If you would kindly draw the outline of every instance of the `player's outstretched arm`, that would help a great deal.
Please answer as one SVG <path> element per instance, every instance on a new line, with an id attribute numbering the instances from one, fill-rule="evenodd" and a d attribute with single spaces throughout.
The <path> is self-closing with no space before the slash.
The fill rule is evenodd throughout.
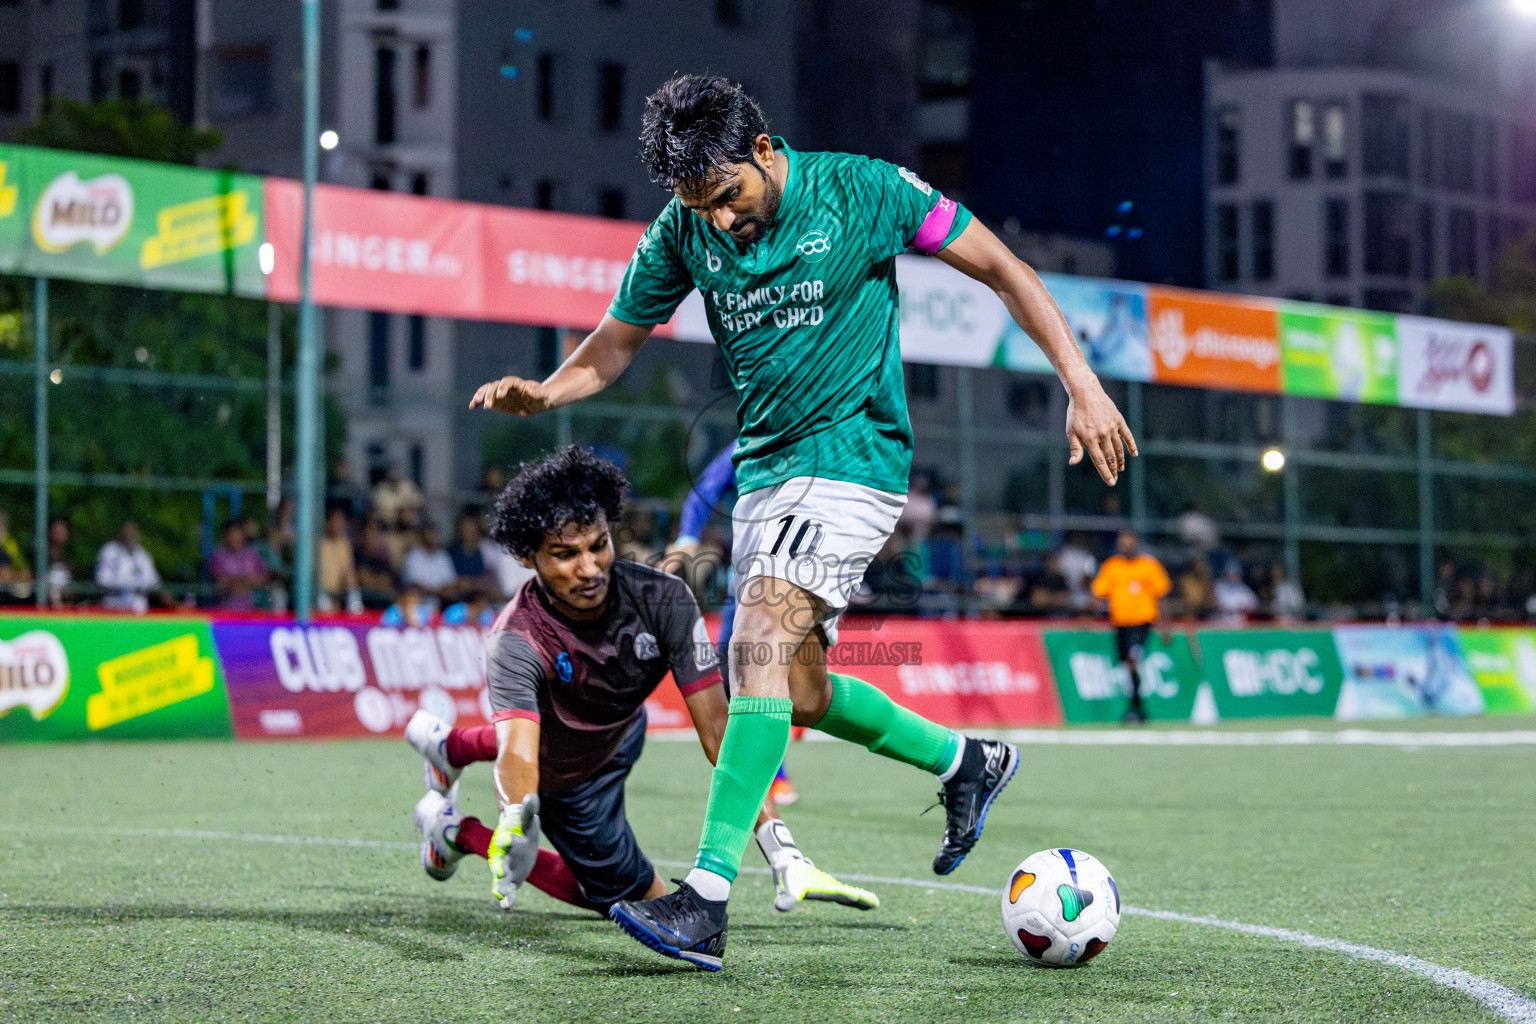
<path id="1" fill-rule="evenodd" d="M 514 718 L 497 723 L 498 754 L 494 772 L 500 815 L 487 855 L 493 882 L 493 896 L 503 909 L 512 909 L 518 887 L 525 881 L 535 865 L 539 842 L 538 759 L 540 728 L 537 720 Z"/>
<path id="2" fill-rule="evenodd" d="M 630 324 L 606 314 L 599 325 L 552 375 L 542 382 L 509 376 L 482 385 L 472 398 L 468 407 L 499 411 L 513 416 L 526 417 L 585 399 L 609 386 L 623 373 L 645 342 L 653 327 Z"/>
<path id="3" fill-rule="evenodd" d="M 1054 367 L 1069 396 L 1067 433 L 1071 449 L 1071 464 L 1078 464 L 1086 453 L 1107 484 L 1114 485 L 1126 464 L 1126 457 L 1137 455 L 1136 442 L 1125 422 L 1082 355 L 1066 319 L 1033 269 L 1013 255 L 987 227 L 974 218 L 956 239 L 937 254 L 937 258 L 996 291 L 1016 322 L 1038 345 Z"/>

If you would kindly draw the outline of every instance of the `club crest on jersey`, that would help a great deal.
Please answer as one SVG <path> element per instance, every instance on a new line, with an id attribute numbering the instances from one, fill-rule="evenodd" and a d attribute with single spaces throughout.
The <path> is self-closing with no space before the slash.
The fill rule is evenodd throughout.
<path id="1" fill-rule="evenodd" d="M 634 645 L 634 650 L 636 658 L 643 661 L 657 659 L 660 655 L 659 646 L 655 636 L 648 632 L 643 632 L 635 636 Z"/>
<path id="2" fill-rule="evenodd" d="M 819 262 L 830 253 L 832 245 L 830 237 L 824 232 L 818 229 L 811 229 L 802 235 L 796 244 L 796 252 L 799 257 L 812 264 Z"/>
<path id="3" fill-rule="evenodd" d="M 561 650 L 556 659 L 556 673 L 561 682 L 570 683 L 574 674 L 574 669 L 572 660 L 567 652 Z"/>

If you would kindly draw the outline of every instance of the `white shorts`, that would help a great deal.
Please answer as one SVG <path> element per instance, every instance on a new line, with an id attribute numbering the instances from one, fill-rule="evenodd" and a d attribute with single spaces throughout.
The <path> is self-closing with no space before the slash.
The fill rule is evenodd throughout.
<path id="1" fill-rule="evenodd" d="M 859 484 L 811 477 L 796 477 L 776 485 L 750 492 L 738 500 L 733 511 L 733 589 L 738 607 L 763 599 L 762 577 L 787 581 L 819 597 L 826 605 L 826 613 L 813 625 L 820 626 L 829 645 L 836 642 L 836 622 L 861 584 L 865 571 L 891 535 L 908 497 Z"/>

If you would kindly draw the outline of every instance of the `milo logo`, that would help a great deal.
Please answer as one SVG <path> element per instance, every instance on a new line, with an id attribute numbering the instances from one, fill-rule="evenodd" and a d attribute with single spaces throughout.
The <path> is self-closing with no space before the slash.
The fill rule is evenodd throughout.
<path id="1" fill-rule="evenodd" d="M 15 708 L 26 706 L 35 720 L 40 720 L 55 710 L 67 693 L 69 678 L 68 662 L 62 644 L 52 633 L 32 630 L 9 642 L 0 641 L 0 717 Z"/>
<path id="2" fill-rule="evenodd" d="M 108 174 L 83 182 L 74 171 L 67 171 L 54 179 L 43 192 L 36 206 L 33 219 L 33 234 L 37 245 L 45 252 L 58 253 L 84 242 L 90 242 L 98 254 L 105 253 L 121 241 L 131 226 L 133 214 L 133 192 L 126 179 L 116 174 Z"/>

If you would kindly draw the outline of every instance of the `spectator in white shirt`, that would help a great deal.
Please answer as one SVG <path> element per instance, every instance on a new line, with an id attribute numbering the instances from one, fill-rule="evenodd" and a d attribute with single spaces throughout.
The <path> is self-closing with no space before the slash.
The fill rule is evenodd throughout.
<path id="1" fill-rule="evenodd" d="M 452 597 L 458 583 L 458 577 L 451 557 L 447 551 L 440 546 L 437 529 L 434 525 L 428 524 L 421 530 L 419 543 L 407 551 L 402 563 L 401 580 L 404 587 L 417 589 L 427 598 L 439 601 Z"/>
<path id="2" fill-rule="evenodd" d="M 106 592 L 103 599 L 103 606 L 108 609 L 132 611 L 141 615 L 147 610 L 149 595 L 159 590 L 162 583 L 151 555 L 140 543 L 139 531 L 135 522 L 129 520 L 124 523 L 117 539 L 108 542 L 98 551 L 95 580 Z"/>
<path id="3" fill-rule="evenodd" d="M 1282 564 L 1275 564 L 1271 571 L 1272 594 L 1271 601 L 1271 611 L 1277 620 L 1284 623 L 1291 623 L 1302 620 L 1306 617 L 1306 600 L 1299 582 L 1289 579 Z"/>
<path id="4" fill-rule="evenodd" d="M 1241 565 L 1233 560 L 1228 565 L 1221 579 L 1214 586 L 1214 598 L 1218 621 L 1231 626 L 1242 625 L 1259 607 L 1258 595 L 1243 581 Z"/>

